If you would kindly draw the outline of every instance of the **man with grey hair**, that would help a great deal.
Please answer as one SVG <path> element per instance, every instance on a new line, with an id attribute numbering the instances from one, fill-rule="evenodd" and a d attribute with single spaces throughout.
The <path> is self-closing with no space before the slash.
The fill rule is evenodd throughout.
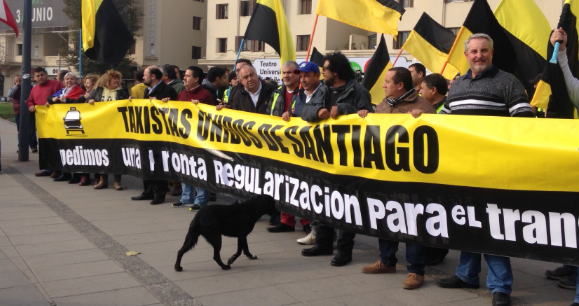
<path id="1" fill-rule="evenodd" d="M 274 116 L 278 116 L 281 117 L 283 113 L 287 112 L 290 108 L 292 104 L 295 100 L 297 96 L 299 84 L 299 75 L 294 74 L 294 70 L 299 68 L 298 64 L 294 61 L 286 61 L 282 66 L 281 73 L 282 71 L 282 79 L 283 85 L 278 87 L 274 92 L 272 97 L 272 101 L 271 108 L 269 113 Z"/>
<path id="2" fill-rule="evenodd" d="M 516 77 L 493 66 L 492 62 L 494 49 L 491 37 L 485 34 L 473 34 L 466 40 L 464 53 L 470 67 L 466 74 L 456 79 L 449 92 L 448 98 L 439 114 L 451 114 L 514 117 L 534 117 L 523 87 Z M 513 277 L 509 258 L 495 255 L 483 254 L 488 267 L 487 288 L 494 293 L 492 304 L 500 306 L 510 305 L 510 296 Z M 449 278 L 437 280 L 438 286 L 445 288 L 479 288 L 479 274 L 481 270 L 481 254 L 466 252 L 461 252 L 460 262 L 455 275 Z"/>
<path id="3" fill-rule="evenodd" d="M 216 109 L 219 110 L 226 107 L 232 109 L 255 113 L 265 114 L 269 114 L 272 94 L 275 88 L 264 81 L 259 79 L 256 71 L 254 67 L 250 65 L 244 65 L 239 70 L 238 74 L 240 83 L 242 87 L 230 99 L 227 105 L 217 105 Z"/>
<path id="4" fill-rule="evenodd" d="M 271 100 L 271 106 L 269 110 L 269 115 L 281 117 L 284 113 L 288 112 L 298 96 L 299 82 L 299 74 L 295 74 L 294 70 L 298 69 L 299 65 L 294 61 L 288 61 L 282 64 L 282 79 L 283 85 L 278 87 L 273 93 Z M 271 224 L 276 226 L 267 229 L 268 231 L 273 233 L 282 232 L 290 232 L 295 230 L 295 216 L 281 212 L 281 223 L 280 220 L 280 215 L 274 216 L 270 221 Z M 304 226 L 308 225 L 309 221 L 301 218 L 303 227 Z M 305 231 L 309 231 L 307 227 Z"/>

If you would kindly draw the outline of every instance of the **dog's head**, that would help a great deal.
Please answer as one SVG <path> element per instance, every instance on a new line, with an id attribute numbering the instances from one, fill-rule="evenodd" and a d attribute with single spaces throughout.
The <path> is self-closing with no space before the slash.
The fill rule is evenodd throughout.
<path id="1" fill-rule="evenodd" d="M 274 198 L 268 195 L 259 195 L 253 197 L 245 202 L 245 203 L 254 202 L 259 207 L 259 211 L 255 211 L 261 216 L 262 216 L 266 214 L 271 215 L 275 214 L 280 212 L 276 209 L 276 204 Z"/>

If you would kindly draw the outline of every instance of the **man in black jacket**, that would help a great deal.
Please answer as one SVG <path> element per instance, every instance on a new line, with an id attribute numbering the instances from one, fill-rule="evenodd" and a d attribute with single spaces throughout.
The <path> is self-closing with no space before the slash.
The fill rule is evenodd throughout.
<path id="1" fill-rule="evenodd" d="M 220 94 L 219 91 L 224 87 L 228 85 L 228 75 L 224 69 L 217 67 L 213 67 L 209 69 L 207 74 L 207 78 L 202 80 L 202 85 L 206 90 L 210 92 L 213 97 L 214 101 L 214 105 L 218 105 L 221 100 L 217 98 Z"/>
<path id="2" fill-rule="evenodd" d="M 148 87 L 145 91 L 145 98 L 160 100 L 167 99 L 177 101 L 177 93 L 173 88 L 162 81 L 163 73 L 157 66 L 148 66 L 144 72 L 144 82 Z M 165 200 L 165 196 L 168 190 L 168 184 L 167 180 L 143 180 L 144 190 L 142 194 L 131 198 L 133 200 L 152 200 L 149 204 L 154 205 L 163 203 Z M 154 156 L 155 164 L 158 165 L 162 165 L 161 155 L 157 152 Z M 157 166 L 156 171 L 162 172 L 163 170 Z"/>
<path id="3" fill-rule="evenodd" d="M 227 107 L 232 109 L 255 113 L 265 114 L 269 114 L 269 109 L 273 92 L 276 89 L 266 82 L 259 79 L 256 72 L 255 68 L 249 65 L 246 65 L 241 67 L 239 73 L 239 78 L 243 88 L 238 91 L 228 102 Z M 217 111 L 227 106 L 225 105 L 217 105 Z"/>
<path id="4" fill-rule="evenodd" d="M 314 95 L 309 103 L 306 103 L 301 111 L 301 118 L 309 122 L 317 122 L 327 118 L 337 119 L 337 116 L 357 113 L 362 118 L 366 116 L 368 112 L 372 112 L 371 98 L 369 92 L 355 81 L 355 74 L 350 66 L 349 61 L 344 55 L 339 52 L 328 54 L 324 57 L 323 75 L 326 83 L 320 86 L 327 86 L 328 91 L 327 95 Z M 302 256 L 332 255 L 333 251 L 332 247 L 334 232 L 334 228 L 320 223 L 317 229 L 317 234 L 314 248 L 302 249 Z M 342 231 L 341 236 L 338 241 L 337 254 L 330 263 L 334 266 L 343 266 L 351 262 L 355 233 L 352 232 Z"/>

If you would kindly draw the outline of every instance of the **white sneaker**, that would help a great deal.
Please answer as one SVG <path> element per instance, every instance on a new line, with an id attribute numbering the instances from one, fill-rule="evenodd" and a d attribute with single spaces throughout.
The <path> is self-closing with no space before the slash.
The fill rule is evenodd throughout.
<path id="1" fill-rule="evenodd" d="M 313 245 L 315 244 L 316 236 L 311 231 L 307 236 L 299 239 L 297 239 L 297 243 L 301 245 Z"/>

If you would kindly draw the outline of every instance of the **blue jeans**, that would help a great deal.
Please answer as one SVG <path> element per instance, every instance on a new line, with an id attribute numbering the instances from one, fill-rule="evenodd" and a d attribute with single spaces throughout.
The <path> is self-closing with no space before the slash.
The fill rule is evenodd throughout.
<path id="1" fill-rule="evenodd" d="M 184 204 L 193 204 L 194 189 L 195 187 L 188 185 L 184 183 L 180 183 L 182 184 L 182 194 L 181 199 L 180 201 Z"/>
<path id="2" fill-rule="evenodd" d="M 510 258 L 506 257 L 491 255 L 487 254 L 483 254 L 488 267 L 487 286 L 491 292 L 501 292 L 510 295 L 512 290 L 513 276 L 510 263 Z M 479 284 L 479 274 L 481 270 L 481 254 L 477 253 L 461 252 L 460 263 L 456 270 L 456 276 L 468 284 Z"/>
<path id="3" fill-rule="evenodd" d="M 30 119 L 30 129 L 29 127 L 30 134 L 28 140 L 29 138 L 29 146 L 32 150 L 37 148 L 37 142 L 35 124 L 35 118 L 34 114 L 31 114 Z M 15 115 L 15 122 L 17 126 L 17 130 L 19 133 L 20 121 L 20 115 Z"/>
<path id="4" fill-rule="evenodd" d="M 426 252 L 422 246 L 410 244 L 406 243 L 406 261 L 408 262 L 407 269 L 409 273 L 415 273 L 419 275 L 424 275 L 425 262 L 426 258 Z M 399 242 L 382 239 L 379 239 L 380 256 L 382 263 L 389 267 L 395 266 L 397 262 L 396 253 L 398 249 Z"/>
<path id="5" fill-rule="evenodd" d="M 207 205 L 209 200 L 209 195 L 210 197 L 209 191 L 199 188 L 195 188 L 196 190 L 196 196 L 194 202 L 194 204 L 197 204 L 203 207 Z"/>

